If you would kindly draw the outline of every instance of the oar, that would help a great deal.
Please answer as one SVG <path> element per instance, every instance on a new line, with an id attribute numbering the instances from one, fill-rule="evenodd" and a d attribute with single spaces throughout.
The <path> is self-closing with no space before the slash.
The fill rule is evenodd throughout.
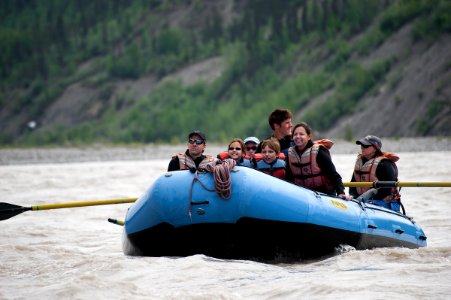
<path id="1" fill-rule="evenodd" d="M 26 211 L 32 211 L 45 210 L 65 208 L 90 206 L 103 205 L 114 204 L 129 203 L 133 202 L 137 200 L 137 198 L 117 198 L 119 199 L 98 200 L 75 202 L 48 204 L 37 205 L 29 207 L 25 207 L 13 204 L 5 203 L 0 203 L 0 221 L 5 220 L 22 213 Z"/>
<path id="2" fill-rule="evenodd" d="M 126 223 L 123 220 L 108 218 L 108 222 L 122 226 Z"/>
<path id="3" fill-rule="evenodd" d="M 381 188 L 404 187 L 451 187 L 451 182 L 408 182 L 388 181 L 377 181 L 373 182 L 343 182 L 344 187 L 366 187 Z"/>

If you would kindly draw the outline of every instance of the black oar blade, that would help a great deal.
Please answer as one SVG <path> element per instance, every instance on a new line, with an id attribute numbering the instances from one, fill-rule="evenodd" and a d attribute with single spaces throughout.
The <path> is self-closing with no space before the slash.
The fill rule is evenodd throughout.
<path id="1" fill-rule="evenodd" d="M 0 221 L 8 219 L 17 215 L 25 211 L 30 210 L 31 210 L 31 207 L 24 207 L 12 204 L 0 202 Z"/>

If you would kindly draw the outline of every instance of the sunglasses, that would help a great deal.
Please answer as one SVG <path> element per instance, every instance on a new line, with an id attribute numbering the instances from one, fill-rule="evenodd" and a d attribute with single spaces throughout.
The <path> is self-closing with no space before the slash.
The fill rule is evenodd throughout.
<path id="1" fill-rule="evenodd" d="M 366 149 L 367 148 L 371 147 L 373 145 L 365 145 L 361 144 L 361 147 Z"/>
<path id="2" fill-rule="evenodd" d="M 245 148 L 248 148 L 246 149 L 250 151 L 251 150 L 256 150 L 257 148 L 257 146 L 249 146 Z"/>
<path id="3" fill-rule="evenodd" d="M 233 148 L 235 147 L 229 147 L 228 150 L 230 151 L 234 150 L 239 151 L 242 149 L 238 147 Z"/>
<path id="4" fill-rule="evenodd" d="M 191 144 L 193 144 L 200 145 L 204 143 L 204 142 L 203 140 L 191 139 L 190 138 L 188 142 Z"/>

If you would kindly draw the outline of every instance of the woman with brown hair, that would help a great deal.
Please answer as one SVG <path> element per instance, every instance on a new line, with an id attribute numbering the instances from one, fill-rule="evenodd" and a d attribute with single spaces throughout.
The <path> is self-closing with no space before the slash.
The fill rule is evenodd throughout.
<path id="1" fill-rule="evenodd" d="M 338 173 L 331 159 L 329 149 L 334 145 L 332 141 L 325 139 L 312 141 L 312 131 L 309 125 L 304 122 L 294 125 L 292 136 L 295 146 L 289 148 L 286 160 L 287 164 L 287 180 L 301 186 L 320 192 L 331 195 L 340 197 L 349 201 L 349 198 L 345 195 L 345 191 L 341 177 Z"/>

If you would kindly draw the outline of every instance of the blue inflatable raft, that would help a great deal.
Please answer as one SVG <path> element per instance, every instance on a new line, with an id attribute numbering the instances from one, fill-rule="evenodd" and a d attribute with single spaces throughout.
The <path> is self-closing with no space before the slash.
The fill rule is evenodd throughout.
<path id="1" fill-rule="evenodd" d="M 398 247 L 417 248 L 426 246 L 426 236 L 422 229 L 410 218 L 402 214 L 377 206 L 360 202 L 355 200 L 347 201 L 309 190 L 245 167 L 235 167 L 230 174 L 231 182 L 231 197 L 227 200 L 220 197 L 214 190 L 214 177 L 212 173 L 204 173 L 194 174 L 189 171 L 168 172 L 159 177 L 145 193 L 129 208 L 125 220 L 123 246 L 125 254 L 151 256 L 187 256 L 195 254 L 203 254 L 219 258 L 270 260 L 282 257 L 291 258 L 315 258 L 334 253 L 337 247 L 347 245 L 360 249 L 370 249 L 378 247 Z"/>

